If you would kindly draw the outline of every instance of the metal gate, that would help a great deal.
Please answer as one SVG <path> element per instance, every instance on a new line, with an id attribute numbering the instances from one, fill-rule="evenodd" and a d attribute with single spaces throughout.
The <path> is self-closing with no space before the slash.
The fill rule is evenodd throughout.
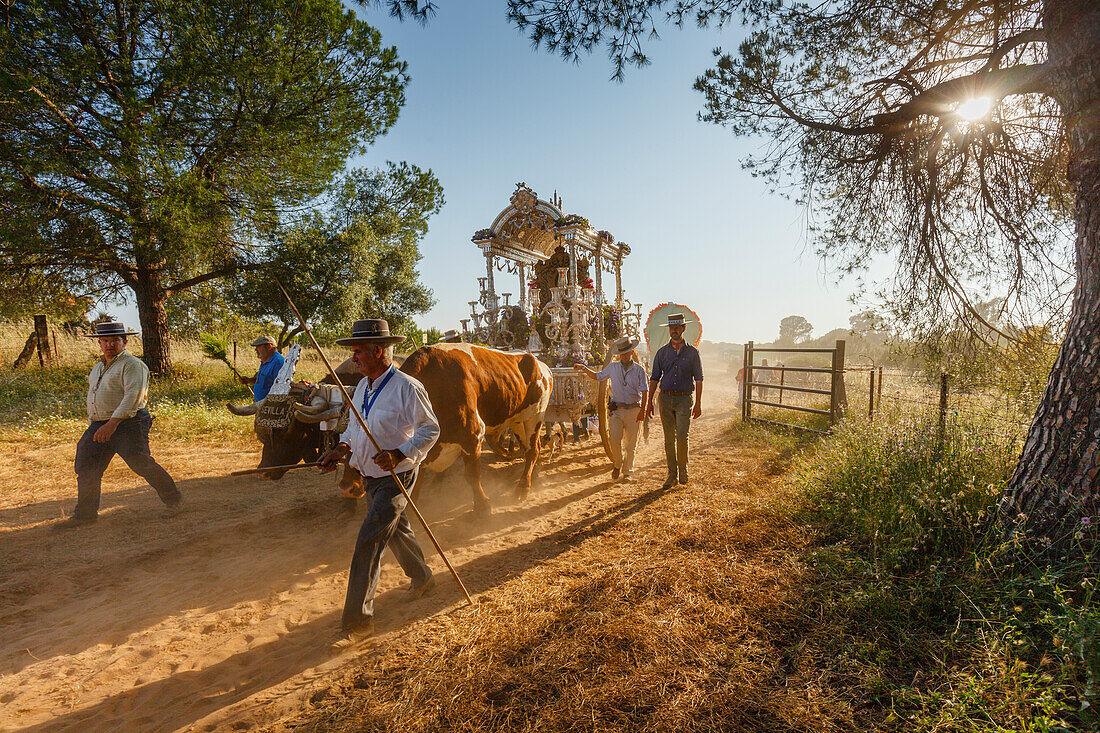
<path id="1" fill-rule="evenodd" d="M 847 407 L 844 379 L 845 340 L 837 340 L 834 348 L 771 347 L 757 348 L 751 340 L 744 346 L 744 358 L 742 416 L 743 421 L 753 421 L 819 433 L 826 432 L 808 427 L 757 417 L 752 414 L 753 405 L 797 411 L 827 416 L 831 425 L 841 418 Z M 820 367 L 757 365 L 754 360 L 758 354 L 820 354 L 828 357 L 829 365 Z M 829 409 L 782 403 L 784 391 L 799 393 L 825 395 L 829 397 Z M 829 389 L 791 384 L 786 378 L 787 373 L 824 374 L 829 376 Z M 779 382 L 761 381 L 757 375 L 765 370 L 781 372 Z M 766 395 L 765 390 L 778 392 L 778 402 L 754 397 L 753 388 L 761 389 L 761 395 Z"/>

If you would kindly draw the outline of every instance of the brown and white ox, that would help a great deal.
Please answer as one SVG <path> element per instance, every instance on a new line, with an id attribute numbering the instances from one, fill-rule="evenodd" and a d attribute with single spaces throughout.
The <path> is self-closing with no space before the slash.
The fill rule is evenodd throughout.
<path id="1" fill-rule="evenodd" d="M 440 436 L 424 462 L 424 467 L 436 472 L 445 471 L 461 454 L 472 492 L 475 511 L 487 514 L 490 504 L 481 484 L 480 454 L 483 439 L 511 430 L 523 445 L 525 463 L 517 487 L 517 495 L 522 498 L 528 495 L 539 454 L 539 434 L 553 387 L 552 373 L 547 366 L 528 353 L 511 353 L 463 343 L 442 343 L 420 348 L 404 360 L 400 370 L 419 380 L 425 387 L 440 426 Z M 307 456 L 315 456 L 320 439 L 316 423 L 337 414 L 340 408 L 331 406 L 319 389 L 306 403 L 295 408 L 296 421 L 285 431 L 256 431 L 265 444 L 260 466 L 293 464 Z M 337 371 L 343 383 L 351 388 L 362 377 L 347 373 L 350 362 L 345 362 Z M 356 493 L 355 472 L 348 470 L 341 487 L 347 493 Z M 284 471 L 274 471 L 262 475 L 276 480 Z"/>

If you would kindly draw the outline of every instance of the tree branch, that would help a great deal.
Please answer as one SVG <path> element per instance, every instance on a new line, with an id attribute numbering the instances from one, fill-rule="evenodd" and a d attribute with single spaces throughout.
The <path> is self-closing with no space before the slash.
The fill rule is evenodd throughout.
<path id="1" fill-rule="evenodd" d="M 950 112 L 964 97 L 989 96 L 998 99 L 1011 95 L 1046 91 L 1045 84 L 1050 67 L 1045 64 L 1015 66 L 986 72 L 981 71 L 965 76 L 954 78 L 931 87 L 891 112 L 873 116 L 869 132 L 887 134 L 897 131 L 920 116 L 925 114 L 941 117 Z M 868 127 L 851 129 L 864 131 L 847 134 L 866 134 Z"/>
<path id="2" fill-rule="evenodd" d="M 41 98 L 52 111 L 87 145 L 93 150 L 103 156 L 103 151 L 93 142 L 65 115 L 63 111 L 59 108 L 43 93 L 35 86 L 33 85 L 28 88 Z"/>
<path id="3" fill-rule="evenodd" d="M 239 271 L 258 269 L 259 265 L 245 264 L 234 264 L 227 267 L 211 271 L 179 282 L 166 288 L 167 292 L 176 292 L 181 291 L 210 280 L 234 274 Z"/>

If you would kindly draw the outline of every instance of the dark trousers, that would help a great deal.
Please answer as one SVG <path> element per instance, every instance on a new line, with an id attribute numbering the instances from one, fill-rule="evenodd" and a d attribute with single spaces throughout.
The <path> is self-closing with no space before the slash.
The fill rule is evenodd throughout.
<path id="1" fill-rule="evenodd" d="M 97 516 L 100 504 L 102 476 L 114 456 L 118 454 L 135 473 L 150 483 L 165 504 L 174 505 L 180 501 L 181 495 L 172 478 L 150 455 L 149 434 L 152 418 L 147 409 L 140 409 L 134 417 L 121 421 L 107 443 L 95 443 L 93 436 L 107 421 L 93 421 L 78 442 L 75 461 L 75 470 L 77 475 L 78 499 L 73 515 L 79 518 L 93 518 Z"/>
<path id="2" fill-rule="evenodd" d="M 390 475 L 379 478 L 364 478 L 365 488 L 371 500 L 371 506 L 358 534 L 351 566 L 341 626 L 346 629 L 355 627 L 373 616 L 373 603 L 379 579 L 382 554 L 388 545 L 414 586 L 429 581 L 432 575 L 405 513 L 407 501 Z M 411 489 L 416 477 L 416 469 L 398 475 L 407 490 Z"/>
<path id="3" fill-rule="evenodd" d="M 688 449 L 688 438 L 691 422 L 691 414 L 694 400 L 692 395 L 669 395 L 662 392 L 659 397 L 660 414 L 664 437 L 667 473 L 669 479 L 687 480 Z"/>

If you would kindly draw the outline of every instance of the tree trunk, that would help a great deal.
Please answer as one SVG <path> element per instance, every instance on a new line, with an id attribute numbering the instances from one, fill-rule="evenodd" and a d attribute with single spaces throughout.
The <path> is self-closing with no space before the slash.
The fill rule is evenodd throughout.
<path id="1" fill-rule="evenodd" d="M 1056 537 L 1073 528 L 1080 518 L 1100 511 L 1100 10 L 1093 0 L 1046 0 L 1044 14 L 1054 93 L 1063 110 L 1070 146 L 1068 177 L 1075 189 L 1076 285 L 1067 331 L 1015 471 L 1001 501 L 1002 518 L 1012 526 L 1030 533 Z"/>
<path id="2" fill-rule="evenodd" d="M 142 333 L 143 353 L 142 358 L 152 374 L 168 374 L 172 368 L 170 350 L 168 320 L 165 306 L 168 294 L 162 283 L 158 272 L 151 270 L 144 270 L 137 273 L 137 287 L 134 287 Z"/>
<path id="3" fill-rule="evenodd" d="M 14 370 L 25 367 L 31 356 L 34 354 L 38 341 L 37 333 L 32 332 L 25 343 L 24 347 L 13 363 L 12 368 Z"/>

